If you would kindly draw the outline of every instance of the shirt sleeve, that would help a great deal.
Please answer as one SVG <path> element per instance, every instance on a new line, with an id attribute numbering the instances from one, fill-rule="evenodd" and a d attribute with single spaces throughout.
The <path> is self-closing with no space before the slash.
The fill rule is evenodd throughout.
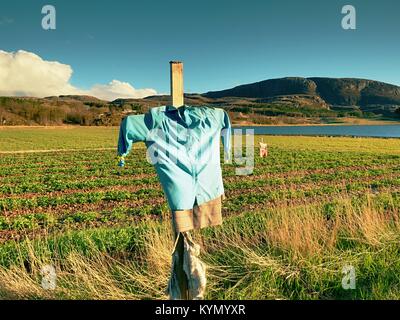
<path id="1" fill-rule="evenodd" d="M 224 110 L 223 109 L 223 114 L 221 126 L 222 128 L 221 132 L 222 142 L 224 146 L 224 157 L 225 161 L 227 161 L 231 160 L 231 156 L 232 152 L 231 147 L 231 139 L 232 131 L 230 119 L 228 113 Z"/>
<path id="2" fill-rule="evenodd" d="M 124 158 L 129 154 L 132 148 L 133 143 L 144 141 L 146 141 L 147 136 L 151 128 L 151 124 L 150 113 L 145 115 L 132 115 L 127 117 L 123 119 L 120 125 L 118 144 L 118 156 L 120 157 L 120 161 L 119 166 L 124 166 L 125 164 Z"/>

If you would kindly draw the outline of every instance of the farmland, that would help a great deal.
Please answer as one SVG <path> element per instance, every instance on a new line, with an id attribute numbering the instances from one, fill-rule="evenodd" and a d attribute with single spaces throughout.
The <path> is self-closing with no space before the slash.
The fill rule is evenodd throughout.
<path id="1" fill-rule="evenodd" d="M 400 139 L 331 138 L 327 137 L 264 137 L 270 146 L 268 158 L 256 158 L 254 172 L 249 176 L 236 176 L 234 164 L 223 164 L 223 170 L 226 199 L 223 204 L 224 226 L 195 232 L 195 237 L 203 248 L 202 259 L 208 264 L 209 286 L 207 299 L 400 299 L 400 214 Z M 116 147 L 118 128 L 112 127 L 50 127 L 46 128 L 0 128 L 0 298 L 127 299 L 165 298 L 164 290 L 169 274 L 172 240 L 169 212 L 154 169 L 146 160 L 144 144 L 136 144 L 123 169 L 116 166 Z M 40 268 L 47 263 L 56 266 L 58 281 L 57 290 L 45 291 L 40 285 Z M 342 285 L 342 268 L 347 265 L 354 266 L 358 283 L 354 290 L 343 290 Z"/>

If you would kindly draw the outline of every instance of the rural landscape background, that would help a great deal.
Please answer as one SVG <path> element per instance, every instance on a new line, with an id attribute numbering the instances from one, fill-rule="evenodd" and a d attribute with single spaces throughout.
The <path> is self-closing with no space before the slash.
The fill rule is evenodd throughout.
<path id="1" fill-rule="evenodd" d="M 165 299 L 170 268 L 173 239 L 170 213 L 153 166 L 147 162 L 144 144 L 136 144 L 125 168 L 116 167 L 116 146 L 120 121 L 124 116 L 147 112 L 151 107 L 170 104 L 170 96 L 152 96 L 142 99 L 120 99 L 110 102 L 93 97 L 76 95 L 41 98 L 9 97 L 0 98 L 0 212 L 0 299 Z M 205 229 L 194 234 L 203 249 L 202 258 L 208 266 L 208 284 L 207 299 L 400 299 L 400 214 L 400 138 L 316 137 L 294 137 L 256 135 L 255 140 L 255 168 L 250 176 L 235 175 L 236 164 L 223 164 L 223 173 L 227 199 L 223 205 L 224 223 L 222 227 Z M 263 81 L 226 90 L 185 96 L 185 104 L 215 106 L 227 109 L 234 125 L 315 124 L 375 124 L 385 131 L 385 124 L 399 124 L 400 90 L 397 86 L 370 80 L 319 78 L 308 79 L 291 77 Z M 58 283 L 54 290 L 44 290 L 41 282 L 45 266 L 55 267 Z M 345 291 L 342 282 L 345 270 L 350 266 L 355 271 L 356 287 Z M 258 158 L 258 141 L 269 144 L 268 158 Z"/>
<path id="2" fill-rule="evenodd" d="M 51 0 L 45 7 L 42 0 L 2 0 L 0 6 L 0 299 L 167 299 L 166 290 L 171 268 L 173 241 L 170 211 L 153 166 L 147 162 L 145 144 L 136 143 L 123 168 L 118 167 L 117 148 L 119 125 L 125 116 L 144 113 L 154 107 L 171 104 L 168 61 L 177 60 L 184 62 L 185 105 L 217 107 L 227 111 L 235 128 L 252 127 L 256 131 L 254 149 L 254 170 L 247 177 L 235 174 L 240 163 L 221 163 L 226 194 L 223 204 L 223 225 L 194 232 L 195 241 L 201 245 L 201 260 L 207 264 L 207 299 L 313 300 L 348 299 L 400 299 L 400 86 L 399 69 L 400 2 L 396 0 L 352 0 L 347 6 L 340 0 L 294 0 L 242 1 L 228 0 L 80 1 Z M 272 131 L 288 126 L 297 136 L 273 135 Z M 259 141 L 268 144 L 268 157 L 259 158 Z M 43 282 L 52 269 L 56 278 L 54 283 Z M 349 269 L 354 271 L 354 286 L 349 287 Z M 323 134 L 322 128 L 335 130 L 336 134 Z M 309 128 L 316 128 L 311 137 L 306 135 Z"/>
<path id="3" fill-rule="evenodd" d="M 189 105 L 205 105 L 225 108 L 230 114 L 233 124 L 251 125 L 270 124 L 283 124 L 366 123 L 377 124 L 381 121 L 391 121 L 400 122 L 400 87 L 395 85 L 371 80 L 347 78 L 343 79 L 327 78 L 312 78 L 289 77 L 285 78 L 274 79 L 238 86 L 231 89 L 200 94 L 186 94 L 185 103 Z M 59 125 L 66 124 L 79 125 L 118 126 L 122 116 L 146 112 L 152 107 L 170 104 L 170 97 L 163 95 L 151 96 L 141 99 L 117 99 L 110 102 L 90 96 L 53 96 L 44 98 L 0 97 L 0 125 Z"/>

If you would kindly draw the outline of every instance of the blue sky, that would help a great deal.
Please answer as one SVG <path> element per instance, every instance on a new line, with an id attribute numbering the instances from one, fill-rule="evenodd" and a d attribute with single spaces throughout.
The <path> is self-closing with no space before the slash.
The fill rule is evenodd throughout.
<path id="1" fill-rule="evenodd" d="M 99 0 L 71 1 L 49 0 L 45 1 L 29 0 L 2 0 L 0 6 L 0 50 L 11 52 L 22 50 L 34 53 L 47 61 L 56 61 L 70 66 L 73 70 L 71 85 L 87 90 L 95 84 L 105 84 L 114 79 L 130 83 L 136 88 L 152 88 L 161 93 L 169 93 L 169 60 L 182 60 L 185 64 L 185 92 L 206 92 L 271 78 L 290 76 L 314 76 L 370 78 L 400 85 L 400 0 L 353 0 L 345 1 L 289 0 L 237 1 L 233 0 L 169 1 L 103 1 Z M 41 28 L 41 7 L 46 4 L 54 5 L 57 11 L 57 30 L 46 31 Z M 348 3 L 356 7 L 357 13 L 357 30 L 342 30 L 341 25 L 341 8 Z"/>

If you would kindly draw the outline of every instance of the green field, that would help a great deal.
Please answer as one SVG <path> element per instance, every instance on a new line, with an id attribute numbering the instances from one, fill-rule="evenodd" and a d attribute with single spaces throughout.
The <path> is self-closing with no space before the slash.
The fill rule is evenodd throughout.
<path id="1" fill-rule="evenodd" d="M 400 299 L 400 139 L 296 137 L 264 137 L 270 146 L 268 159 L 256 158 L 254 173 L 249 176 L 235 176 L 235 165 L 223 164 L 223 171 L 226 196 L 223 206 L 224 223 L 222 227 L 201 230 L 194 235 L 203 248 L 202 259 L 208 264 L 208 299 Z M 144 144 L 137 144 L 128 159 L 126 167 L 121 169 L 116 166 L 116 146 L 119 128 L 83 127 L 49 128 L 0 128 L 0 298 L 123 299 L 167 298 L 164 293 L 169 275 L 173 242 L 168 208 L 153 167 L 146 161 Z M 57 288 L 53 292 L 41 287 L 41 268 L 48 264 L 55 266 L 57 273 Z M 342 288 L 343 267 L 352 265 L 356 273 L 356 289 L 347 291 Z"/>

